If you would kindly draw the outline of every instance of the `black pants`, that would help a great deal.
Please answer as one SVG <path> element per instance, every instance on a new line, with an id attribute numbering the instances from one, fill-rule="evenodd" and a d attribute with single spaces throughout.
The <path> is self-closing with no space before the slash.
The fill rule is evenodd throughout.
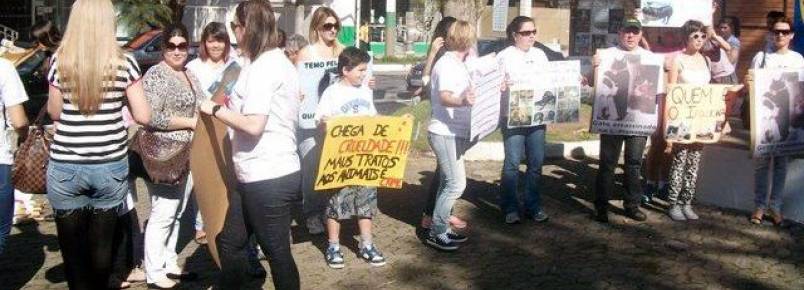
<path id="1" fill-rule="evenodd" d="M 143 234 L 139 227 L 139 222 L 136 209 L 133 209 L 118 218 L 114 241 L 113 274 L 124 280 L 135 266 L 140 266 L 143 259 L 143 255 L 142 242 Z M 139 244 L 139 250 L 134 248 Z"/>
<path id="2" fill-rule="evenodd" d="M 229 193 L 229 207 L 223 229 L 216 239 L 221 265 L 221 289 L 240 289 L 247 278 L 248 268 L 247 248 L 249 244 L 248 237 L 252 232 L 256 235 L 258 242 L 268 259 L 275 288 L 283 290 L 294 290 L 300 288 L 299 275 L 297 267 L 291 252 L 289 235 L 291 218 L 290 211 L 292 204 L 300 199 L 301 187 L 301 176 L 298 171 L 289 175 L 273 179 L 250 183 L 239 183 L 237 187 L 238 193 Z"/>
<path id="3" fill-rule="evenodd" d="M 642 193 L 642 190 L 640 178 L 643 153 L 646 145 L 647 137 L 643 136 L 632 136 L 610 135 L 602 134 L 600 138 L 600 150 L 599 171 L 596 179 L 595 190 L 596 194 L 595 201 L 596 208 L 601 209 L 605 209 L 612 194 L 614 185 L 614 172 L 618 162 L 623 143 L 625 144 L 625 153 L 624 157 L 625 165 L 625 179 L 624 183 L 626 192 L 623 198 L 625 208 L 633 209 L 638 207 Z"/>
<path id="4" fill-rule="evenodd" d="M 114 237 L 117 225 L 117 208 L 104 209 L 80 208 L 72 210 L 56 210 L 55 219 L 60 247 L 65 267 L 65 274 L 69 288 L 73 290 L 94 289 L 107 289 L 109 278 L 112 271 Z"/>

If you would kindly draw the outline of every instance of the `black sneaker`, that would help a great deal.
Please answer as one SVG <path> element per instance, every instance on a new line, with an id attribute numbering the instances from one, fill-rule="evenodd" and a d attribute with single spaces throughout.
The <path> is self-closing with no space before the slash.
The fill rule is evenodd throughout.
<path id="1" fill-rule="evenodd" d="M 457 243 L 463 243 L 467 241 L 468 239 L 468 237 L 464 235 L 457 233 L 456 233 L 450 229 L 450 230 L 447 231 L 447 236 L 452 242 Z"/>
<path id="2" fill-rule="evenodd" d="M 647 217 L 644 213 L 637 208 L 627 208 L 629 209 L 625 209 L 625 216 L 626 216 L 636 221 L 644 221 L 648 218 Z"/>
<path id="3" fill-rule="evenodd" d="M 607 223 L 609 222 L 608 211 L 607 209 L 598 207 L 597 209 L 596 207 L 595 215 L 594 217 L 596 221 L 603 223 Z"/>
<path id="4" fill-rule="evenodd" d="M 458 250 L 459 246 L 448 237 L 446 233 L 435 236 L 429 235 L 426 240 L 427 245 L 440 250 L 447 251 L 454 251 Z"/>

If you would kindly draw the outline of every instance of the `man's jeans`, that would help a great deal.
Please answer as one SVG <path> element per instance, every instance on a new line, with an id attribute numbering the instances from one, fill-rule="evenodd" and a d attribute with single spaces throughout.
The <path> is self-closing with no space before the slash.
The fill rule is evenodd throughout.
<path id="1" fill-rule="evenodd" d="M 504 148 L 505 156 L 501 176 L 501 187 L 502 191 L 501 196 L 500 206 L 505 214 L 518 212 L 518 206 L 517 193 L 519 177 L 519 166 L 523 157 L 527 157 L 527 168 L 525 176 L 525 186 L 524 205 L 526 210 L 535 215 L 541 211 L 541 201 L 539 188 L 543 162 L 544 162 L 545 134 L 546 126 L 535 126 L 537 127 L 517 128 L 511 129 L 503 128 L 502 131 L 504 138 Z"/>
<path id="2" fill-rule="evenodd" d="M 0 255 L 3 253 L 6 239 L 10 233 L 14 211 L 14 189 L 11 183 L 11 165 L 4 164 L 0 164 Z"/>
<path id="3" fill-rule="evenodd" d="M 466 177 L 465 166 L 463 156 L 466 150 L 470 147 L 470 143 L 467 139 L 457 138 L 453 136 L 448 136 L 429 133 L 429 142 L 436 156 L 438 166 L 440 170 L 439 177 L 440 180 L 438 193 L 433 214 L 433 224 L 431 229 L 431 235 L 436 235 L 446 233 L 449 227 L 448 220 L 455 202 L 463 193 L 466 186 Z"/>
<path id="4" fill-rule="evenodd" d="M 614 185 L 614 171 L 617 166 L 620 154 L 623 144 L 625 144 L 625 152 L 624 156 L 625 166 L 625 179 L 624 184 L 627 191 L 623 197 L 624 208 L 629 209 L 634 209 L 638 207 L 642 193 L 642 188 L 640 179 L 642 159 L 647 140 L 647 136 L 632 136 L 612 135 L 600 134 L 600 152 L 599 171 L 596 179 L 595 190 L 596 195 L 595 200 L 595 204 L 596 208 L 601 209 L 607 208 L 609 200 L 612 194 Z"/>
<path id="5" fill-rule="evenodd" d="M 778 213 L 781 212 L 782 201 L 787 173 L 788 157 L 784 156 L 779 157 L 757 158 L 755 168 L 755 204 L 757 209 L 771 209 Z M 768 180 L 770 171 L 772 170 L 770 196 L 768 198 Z"/>

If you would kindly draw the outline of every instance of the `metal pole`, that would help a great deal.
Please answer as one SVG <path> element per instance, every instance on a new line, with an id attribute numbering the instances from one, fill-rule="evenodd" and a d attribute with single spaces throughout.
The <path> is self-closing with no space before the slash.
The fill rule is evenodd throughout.
<path id="1" fill-rule="evenodd" d="M 392 56 L 395 54 L 394 51 L 396 40 L 396 0 L 386 0 L 386 18 L 385 22 L 386 26 L 386 31 L 385 44 L 386 42 L 385 55 L 388 56 Z"/>

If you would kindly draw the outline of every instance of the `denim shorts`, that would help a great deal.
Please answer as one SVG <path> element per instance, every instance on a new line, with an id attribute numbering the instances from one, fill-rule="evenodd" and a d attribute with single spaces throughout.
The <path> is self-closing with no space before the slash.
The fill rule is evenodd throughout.
<path id="1" fill-rule="evenodd" d="M 71 210 L 83 208 L 98 209 L 110 209 L 115 208 L 122 204 L 128 191 L 128 175 L 129 171 L 128 160 L 125 158 L 121 160 L 98 164 L 82 164 L 66 163 L 50 160 L 47 169 L 47 194 L 52 207 L 57 210 Z"/>

